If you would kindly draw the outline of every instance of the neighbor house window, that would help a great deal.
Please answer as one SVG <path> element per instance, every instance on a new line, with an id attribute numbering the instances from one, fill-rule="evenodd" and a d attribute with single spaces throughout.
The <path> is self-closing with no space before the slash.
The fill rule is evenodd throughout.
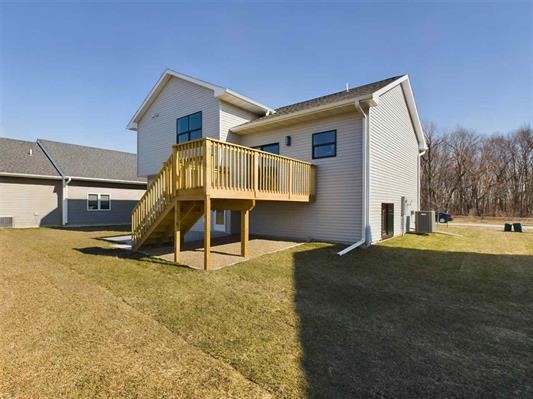
<path id="1" fill-rule="evenodd" d="M 98 195 L 96 194 L 89 194 L 88 196 L 87 205 L 87 209 L 90 210 L 98 210 Z"/>
<path id="2" fill-rule="evenodd" d="M 336 130 L 332 130 L 330 131 L 316 133 L 312 135 L 312 158 L 315 159 L 331 157 L 336 157 Z"/>
<path id="3" fill-rule="evenodd" d="M 201 111 L 177 119 L 177 143 L 181 143 L 201 138 L 202 136 L 202 113 Z"/>
<path id="4" fill-rule="evenodd" d="M 253 148 L 258 149 L 262 151 L 268 152 L 270 153 L 279 155 L 280 152 L 279 143 L 270 143 L 272 144 L 267 144 L 253 147 Z"/>
<path id="5" fill-rule="evenodd" d="M 87 199 L 87 210 L 91 211 L 106 210 L 111 210 L 111 200 L 109 194 L 88 194 Z"/>

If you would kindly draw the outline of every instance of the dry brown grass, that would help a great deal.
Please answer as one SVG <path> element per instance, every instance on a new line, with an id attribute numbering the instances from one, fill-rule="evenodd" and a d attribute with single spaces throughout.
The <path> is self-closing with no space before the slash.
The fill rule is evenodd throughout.
<path id="1" fill-rule="evenodd" d="M 84 233 L 53 230 L 0 231 L 0 251 L 2 255 L 0 273 L 0 397 L 187 397 L 194 398 L 247 397 L 267 397 L 266 391 L 223 362 L 189 344 L 162 324 L 132 307 L 106 289 L 75 271 L 71 266 L 75 259 L 66 259 L 74 255 L 71 244 L 83 242 Z M 92 258 L 86 254 L 86 261 Z"/>
<path id="2" fill-rule="evenodd" d="M 196 271 L 111 248 L 108 243 L 97 239 L 120 231 L 73 231 L 46 229 L 0 231 L 0 395 L 28 397 L 267 397 L 413 397 L 532 396 L 533 386 L 530 376 L 533 369 L 531 322 L 533 311 L 533 233 L 506 233 L 493 229 L 449 227 L 449 231 L 460 233 L 461 237 L 437 235 L 424 236 L 412 235 L 392 239 L 364 251 L 358 250 L 342 258 L 335 255 L 340 247 L 319 243 L 307 244 L 210 273 Z"/>

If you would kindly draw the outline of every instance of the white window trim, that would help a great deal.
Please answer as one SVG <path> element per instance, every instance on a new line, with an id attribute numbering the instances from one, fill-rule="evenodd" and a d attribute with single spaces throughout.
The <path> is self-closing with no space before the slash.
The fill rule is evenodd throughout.
<path id="1" fill-rule="evenodd" d="M 101 194 L 95 193 L 87 193 L 86 210 L 90 212 L 95 212 L 99 211 L 104 212 L 111 211 L 112 208 L 111 203 L 111 195 L 107 193 L 99 193 Z M 89 206 L 89 196 L 92 195 L 96 195 L 97 197 L 97 209 L 90 209 Z M 109 209 L 101 209 L 101 196 L 108 196 L 109 198 Z"/>

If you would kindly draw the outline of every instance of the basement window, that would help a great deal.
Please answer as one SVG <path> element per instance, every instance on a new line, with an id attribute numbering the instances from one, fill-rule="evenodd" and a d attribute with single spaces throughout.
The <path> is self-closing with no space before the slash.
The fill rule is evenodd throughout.
<path id="1" fill-rule="evenodd" d="M 201 111 L 177 119 L 176 125 L 177 133 L 177 143 L 181 143 L 193 140 L 200 139 L 202 136 L 202 113 Z"/>
<path id="2" fill-rule="evenodd" d="M 109 194 L 87 194 L 87 211 L 107 211 L 111 210 L 111 200 Z"/>
<path id="3" fill-rule="evenodd" d="M 312 158 L 315 159 L 334 157 L 336 156 L 336 130 L 329 131 L 316 133 L 312 135 Z"/>

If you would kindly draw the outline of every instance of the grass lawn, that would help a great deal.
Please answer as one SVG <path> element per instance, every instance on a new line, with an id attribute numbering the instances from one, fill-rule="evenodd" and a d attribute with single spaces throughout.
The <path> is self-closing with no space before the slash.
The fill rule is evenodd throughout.
<path id="1" fill-rule="evenodd" d="M 128 252 L 112 248 L 98 238 L 121 231 L 74 231 L 55 229 L 0 230 L 0 396 L 45 397 L 247 397 L 341 397 L 366 396 L 391 397 L 532 397 L 533 388 L 533 233 L 505 233 L 492 229 L 449 227 L 446 231 L 457 233 L 463 237 L 436 235 L 427 236 L 407 235 L 340 257 L 334 255 L 341 247 L 315 242 L 255 259 L 216 272 L 204 273 L 147 258 L 133 258 Z"/>

